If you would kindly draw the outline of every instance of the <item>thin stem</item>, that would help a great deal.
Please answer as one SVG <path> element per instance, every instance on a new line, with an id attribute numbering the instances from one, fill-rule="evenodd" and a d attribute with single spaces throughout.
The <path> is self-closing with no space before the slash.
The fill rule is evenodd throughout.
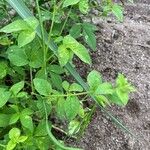
<path id="1" fill-rule="evenodd" d="M 53 12 L 51 25 L 48 37 L 48 44 L 50 42 L 51 38 L 51 36 L 54 24 L 56 11 L 56 0 L 54 0 Z M 47 53 L 48 50 L 48 46 L 47 44 L 46 51 Z"/>
<path id="2" fill-rule="evenodd" d="M 43 67 L 45 72 L 45 76 L 47 79 L 47 71 L 46 67 L 47 61 L 46 60 L 47 56 L 47 52 L 45 47 L 45 43 L 44 39 L 45 41 L 44 27 L 43 26 L 41 13 L 40 8 L 38 1 L 39 0 L 36 0 L 37 9 L 39 17 L 39 19 L 41 30 L 43 45 L 43 54 L 44 52 L 43 56 L 44 54 Z"/>
<path id="3" fill-rule="evenodd" d="M 67 22 L 72 9 L 72 7 L 70 7 L 69 11 L 63 25 L 61 30 L 59 34 L 59 37 L 61 35 L 65 27 Z"/>
<path id="4" fill-rule="evenodd" d="M 45 96 L 45 98 L 49 97 L 47 98 L 54 97 L 64 97 L 75 96 L 79 96 L 86 95 L 87 98 L 88 95 L 86 94 L 92 94 L 92 92 L 88 91 L 86 92 L 79 93 L 75 93 L 61 94 L 56 94 Z M 32 96 L 33 95 L 39 96 L 39 94 L 32 92 Z M 99 95 L 98 93 L 97 95 Z"/>
<path id="5" fill-rule="evenodd" d="M 50 97 L 62 97 L 75 96 L 79 96 L 83 95 L 90 94 L 90 92 L 84 92 L 80 93 L 75 93 L 71 94 L 73 93 L 64 94 L 54 95 L 56 94 L 53 95 L 48 96 Z"/>
<path id="6" fill-rule="evenodd" d="M 30 78 L 31 86 L 32 94 L 34 92 L 33 79 L 32 71 L 32 67 L 30 67 Z"/>

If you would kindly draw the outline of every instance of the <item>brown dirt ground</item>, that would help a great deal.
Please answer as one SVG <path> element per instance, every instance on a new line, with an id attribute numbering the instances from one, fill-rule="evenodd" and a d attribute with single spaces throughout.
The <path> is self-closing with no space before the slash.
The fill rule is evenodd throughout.
<path id="1" fill-rule="evenodd" d="M 98 29 L 97 36 L 97 52 L 92 53 L 93 63 L 92 69 L 96 69 L 97 71 L 101 72 L 105 80 L 109 81 L 113 81 L 116 77 L 118 72 L 123 73 L 133 85 L 137 88 L 137 92 L 136 92 L 130 96 L 130 100 L 128 104 L 125 108 L 121 108 L 114 106 L 108 109 L 112 112 L 121 119 L 122 119 L 124 123 L 139 139 L 134 138 L 128 134 L 124 132 L 117 127 L 98 109 L 95 114 L 93 119 L 86 132 L 84 136 L 80 141 L 75 144 L 76 146 L 81 147 L 85 150 L 150 150 L 150 0 L 137 0 L 138 2 L 131 4 L 127 4 L 125 7 L 125 19 L 123 23 L 118 23 L 115 19 L 109 18 L 105 21 L 97 17 L 92 18 L 93 23 L 97 25 Z M 81 75 L 84 75 L 85 72 L 90 70 L 84 68 L 79 65 L 78 67 Z"/>

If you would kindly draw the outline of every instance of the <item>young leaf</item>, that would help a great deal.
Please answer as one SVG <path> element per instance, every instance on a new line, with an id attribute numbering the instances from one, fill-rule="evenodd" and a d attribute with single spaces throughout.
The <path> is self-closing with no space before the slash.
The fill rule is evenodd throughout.
<path id="1" fill-rule="evenodd" d="M 21 82 L 14 84 L 10 89 L 11 92 L 16 96 L 20 91 L 21 90 L 23 89 L 24 85 L 24 81 L 21 81 Z"/>
<path id="2" fill-rule="evenodd" d="M 15 139 L 16 141 L 18 139 L 21 133 L 21 131 L 17 128 L 12 128 L 9 132 L 9 137 L 11 140 Z"/>
<path id="3" fill-rule="evenodd" d="M 128 81 L 124 76 L 125 75 L 119 74 L 116 80 L 116 85 L 118 89 L 119 87 L 119 89 L 123 91 L 121 92 L 134 92 L 136 90 Z"/>
<path id="4" fill-rule="evenodd" d="M 122 22 L 123 20 L 123 8 L 119 5 L 118 4 L 114 4 L 112 7 L 112 11 L 115 16 L 116 16 L 118 20 Z"/>
<path id="5" fill-rule="evenodd" d="M 16 147 L 17 143 L 13 142 L 15 141 L 10 140 L 7 145 L 6 148 L 6 150 L 12 150 Z"/>
<path id="6" fill-rule="evenodd" d="M 82 86 L 78 85 L 80 84 L 74 83 L 70 85 L 69 90 L 69 91 L 73 91 L 82 92 L 83 90 Z"/>
<path id="7" fill-rule="evenodd" d="M 110 104 L 108 100 L 105 96 L 101 95 L 97 95 L 99 96 L 96 96 L 96 99 L 98 103 L 104 107 L 107 105 L 111 106 L 110 105 Z"/>
<path id="8" fill-rule="evenodd" d="M 80 0 L 65 0 L 63 4 L 63 7 L 68 7 L 68 6 L 77 4 Z"/>
<path id="9" fill-rule="evenodd" d="M 63 81 L 62 86 L 66 92 L 67 91 L 69 90 L 69 86 L 70 86 L 68 82 L 67 81 Z"/>
<path id="10" fill-rule="evenodd" d="M 32 41 L 34 40 L 32 39 L 34 39 L 36 34 L 35 33 L 34 31 L 30 30 L 25 30 L 27 31 L 23 31 L 19 34 L 18 39 L 18 46 L 21 47 L 25 46 L 26 45 Z"/>
<path id="11" fill-rule="evenodd" d="M 99 85 L 95 92 L 95 94 L 100 94 L 101 95 L 108 94 L 112 94 L 114 92 L 113 88 L 111 84 L 106 82 L 107 83 L 103 83 Z"/>
<path id="12" fill-rule="evenodd" d="M 68 131 L 69 135 L 71 135 L 75 134 L 79 131 L 80 127 L 80 122 L 76 120 L 72 120 L 69 124 L 68 130 L 70 131 Z"/>
<path id="13" fill-rule="evenodd" d="M 84 14 L 86 14 L 88 12 L 89 8 L 89 2 L 88 4 L 89 0 L 80 0 L 79 5 L 79 10 Z"/>
<path id="14" fill-rule="evenodd" d="M 100 72 L 98 72 L 95 70 L 91 71 L 88 75 L 87 79 L 88 85 L 91 87 L 89 88 L 95 91 L 102 82 L 102 79 L 99 73 Z"/>
<path id="15" fill-rule="evenodd" d="M 84 62 L 88 64 L 91 64 L 91 59 L 87 49 L 81 44 L 80 44 L 74 49 L 71 50 Z"/>
<path id="16" fill-rule="evenodd" d="M 46 80 L 38 78 L 36 78 L 33 80 L 36 91 L 40 94 L 46 96 L 50 95 L 50 94 L 52 90 L 51 84 Z"/>
<path id="17" fill-rule="evenodd" d="M 68 51 L 64 45 L 60 45 L 62 46 L 59 46 L 58 51 L 59 62 L 61 66 L 63 66 L 67 64 L 67 63 L 70 59 L 70 54 L 69 49 Z"/>
<path id="18" fill-rule="evenodd" d="M 122 90 L 117 89 L 116 92 L 119 98 L 124 106 L 128 103 L 129 98 L 129 94 L 125 92 L 120 91 Z"/>
<path id="19" fill-rule="evenodd" d="M 7 102 L 9 99 L 11 95 L 12 94 L 8 91 L 5 90 L 7 89 L 2 88 L 0 88 L 0 108 L 4 106 Z"/>
<path id="20" fill-rule="evenodd" d="M 28 115 L 21 114 L 20 119 L 22 126 L 26 128 L 32 132 L 33 132 L 33 123 L 32 118 Z"/>
<path id="21" fill-rule="evenodd" d="M 70 121 L 74 119 L 77 115 L 79 111 L 80 107 L 79 99 L 77 97 L 73 96 L 69 97 L 68 96 L 65 102 L 65 109 L 66 119 Z"/>
<path id="22" fill-rule="evenodd" d="M 77 55 L 82 61 L 86 63 L 91 64 L 91 59 L 89 54 L 86 48 L 81 44 L 76 41 L 72 36 L 68 35 L 64 37 L 63 43 L 66 47 L 67 48 L 71 49 L 73 53 Z"/>
<path id="23" fill-rule="evenodd" d="M 8 57 L 11 63 L 17 66 L 23 66 L 28 64 L 28 60 L 24 49 L 22 48 L 17 47 L 19 46 L 11 46 L 7 52 L 8 53 Z"/>
<path id="24" fill-rule="evenodd" d="M 28 137 L 26 136 L 21 136 L 18 138 L 18 142 L 21 143 L 25 142 L 26 141 Z"/>

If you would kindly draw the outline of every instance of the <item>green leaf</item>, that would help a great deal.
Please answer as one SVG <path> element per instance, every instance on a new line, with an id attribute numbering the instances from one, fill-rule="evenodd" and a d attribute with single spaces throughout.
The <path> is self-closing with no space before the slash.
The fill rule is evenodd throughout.
<path id="1" fill-rule="evenodd" d="M 37 106 L 39 110 L 40 115 L 39 113 L 40 117 L 44 117 L 45 113 L 44 107 L 43 104 L 43 99 L 39 98 L 38 97 Z M 44 102 L 46 103 L 45 104 L 47 111 L 48 116 L 49 115 L 52 109 L 51 103 Z"/>
<path id="2" fill-rule="evenodd" d="M 50 73 L 52 85 L 58 90 L 61 91 L 63 91 L 63 89 L 61 85 L 62 85 L 62 80 L 61 76 L 55 73 L 52 72 Z"/>
<path id="3" fill-rule="evenodd" d="M 3 79 L 7 74 L 7 64 L 4 62 L 0 62 L 0 79 Z"/>
<path id="4" fill-rule="evenodd" d="M 76 39 L 76 38 L 80 37 L 81 31 L 81 24 L 77 24 L 73 25 L 69 32 L 69 33 L 72 37 Z"/>
<path id="5" fill-rule="evenodd" d="M 85 41 L 90 47 L 91 49 L 95 50 L 96 48 L 96 37 L 94 33 L 94 32 L 96 29 L 96 27 L 88 23 L 83 23 L 82 25 L 83 29 L 83 33 Z"/>
<path id="6" fill-rule="evenodd" d="M 57 65 L 51 65 L 48 67 L 48 71 L 51 72 L 58 74 L 63 74 L 64 72 L 64 70 L 61 66 Z"/>
<path id="7" fill-rule="evenodd" d="M 29 28 L 34 30 L 38 27 L 39 23 L 37 19 L 33 17 L 29 17 L 23 20 L 31 27 Z"/>
<path id="8" fill-rule="evenodd" d="M 25 142 L 26 141 L 28 137 L 26 136 L 21 136 L 18 138 L 18 142 L 21 143 Z"/>
<path id="9" fill-rule="evenodd" d="M 82 61 L 86 63 L 91 64 L 91 59 L 87 49 L 81 44 L 76 41 L 72 36 L 68 35 L 64 37 L 63 42 L 63 43 L 66 47 L 67 48 L 71 49 L 73 53 L 77 55 Z"/>
<path id="10" fill-rule="evenodd" d="M 24 85 L 24 81 L 21 81 L 21 82 L 14 84 L 10 89 L 10 90 L 15 96 L 23 89 Z"/>
<path id="11" fill-rule="evenodd" d="M 9 99 L 11 95 L 12 94 L 8 91 L 5 90 L 7 89 L 2 88 L 0 88 L 0 108 L 4 106 L 7 102 Z"/>
<path id="12" fill-rule="evenodd" d="M 10 140 L 7 145 L 6 148 L 6 150 L 12 150 L 16 147 L 17 143 L 13 142 L 15 141 Z"/>
<path id="13" fill-rule="evenodd" d="M 20 119 L 22 126 L 26 128 L 32 132 L 33 132 L 33 123 L 32 118 L 28 115 L 21 114 Z"/>
<path id="14" fill-rule="evenodd" d="M 98 72 L 95 70 L 91 71 L 88 75 L 87 80 L 88 84 L 90 87 L 90 89 L 95 91 L 102 82 L 102 79 L 99 73 L 100 72 Z"/>
<path id="15" fill-rule="evenodd" d="M 119 89 L 123 91 L 121 92 L 127 92 L 127 93 L 136 91 L 136 89 L 128 82 L 127 78 L 123 77 L 125 76 L 121 74 L 118 74 L 118 76 L 116 80 L 116 85 L 118 89 L 119 87 Z"/>
<path id="16" fill-rule="evenodd" d="M 23 31 L 19 34 L 18 39 L 18 46 L 21 47 L 22 47 L 33 41 L 33 39 L 34 39 L 36 34 L 35 33 L 34 31 L 30 30 L 25 30 L 27 31 Z"/>
<path id="17" fill-rule="evenodd" d="M 118 4 L 114 4 L 112 7 L 112 11 L 115 16 L 116 16 L 118 20 L 122 22 L 123 20 L 123 8 L 119 5 Z"/>
<path id="18" fill-rule="evenodd" d="M 63 81 L 62 86 L 66 92 L 67 91 L 69 90 L 69 86 L 70 86 L 68 82 L 67 81 Z"/>
<path id="19" fill-rule="evenodd" d="M 1 114 L 0 112 L 0 127 L 4 127 L 8 126 L 10 118 L 10 115 L 5 114 Z"/>
<path id="20" fill-rule="evenodd" d="M 68 7 L 68 6 L 77 4 L 80 0 L 65 0 L 63 4 L 63 7 Z"/>
<path id="21" fill-rule="evenodd" d="M 111 95 L 109 95 L 107 96 L 111 102 L 118 105 L 119 106 L 124 106 L 124 103 L 123 105 L 122 101 L 118 96 L 116 92 L 115 92 Z"/>
<path id="22" fill-rule="evenodd" d="M 87 49 L 81 44 L 80 44 L 74 49 L 71 50 L 84 62 L 88 64 L 91 64 L 91 59 Z"/>
<path id="23" fill-rule="evenodd" d="M 24 49 L 22 48 L 17 47 L 19 46 L 11 46 L 7 52 L 8 53 L 8 57 L 11 63 L 17 66 L 23 66 L 28 64 L 28 60 Z"/>
<path id="24" fill-rule="evenodd" d="M 17 140 L 20 136 L 21 132 L 20 129 L 16 128 L 12 128 L 9 132 L 9 138 L 12 140 Z"/>
<path id="25" fill-rule="evenodd" d="M 99 85 L 95 92 L 95 94 L 112 94 L 114 92 L 113 88 L 111 84 L 106 82 L 107 83 L 103 83 Z"/>
<path id="26" fill-rule="evenodd" d="M 7 45 L 11 45 L 13 42 L 9 39 L 8 38 L 8 37 L 3 36 L 5 37 L 0 37 L 0 45 L 7 46 Z"/>
<path id="27" fill-rule="evenodd" d="M 24 116 L 33 114 L 33 112 L 30 108 L 26 108 L 22 110 L 21 115 L 23 115 Z"/>
<path id="28" fill-rule="evenodd" d="M 69 132 L 68 130 L 69 135 L 71 135 L 75 134 L 79 131 L 80 127 L 80 122 L 76 120 L 72 120 L 69 124 L 68 128 Z"/>
<path id="29" fill-rule="evenodd" d="M 0 28 L 0 32 L 10 33 L 14 32 L 23 31 L 21 30 L 26 30 L 30 29 L 30 28 L 27 23 L 23 20 L 17 20 L 9 24 L 1 29 Z"/>
<path id="30" fill-rule="evenodd" d="M 68 51 L 64 45 L 60 45 L 62 46 L 59 46 L 58 51 L 59 62 L 61 66 L 63 66 L 67 64 L 67 63 L 70 59 L 70 54 L 69 49 Z"/>
<path id="31" fill-rule="evenodd" d="M 36 78 L 33 80 L 36 91 L 40 94 L 46 96 L 50 95 L 50 94 L 52 90 L 51 84 L 46 80 L 38 78 Z"/>
<path id="32" fill-rule="evenodd" d="M 76 83 L 74 83 L 70 85 L 69 90 L 70 91 L 75 91 L 82 92 L 83 90 L 82 86 Z"/>
<path id="33" fill-rule="evenodd" d="M 96 96 L 97 102 L 104 107 L 107 105 L 111 106 L 110 105 L 110 104 L 108 100 L 105 96 L 101 95 L 97 95 L 99 96 Z"/>
<path id="34" fill-rule="evenodd" d="M 16 114 L 12 114 L 9 121 L 9 124 L 13 124 L 17 122 L 19 120 L 20 116 L 18 113 L 14 113 Z"/>
<path id="35" fill-rule="evenodd" d="M 36 46 L 37 47 L 32 47 L 32 49 L 29 49 L 28 53 L 29 65 L 30 67 L 34 68 L 38 68 L 42 66 L 43 62 L 43 58 L 40 57 L 44 55 L 43 54 L 42 49 L 41 49 Z"/>
<path id="36" fill-rule="evenodd" d="M 46 126 L 45 120 L 42 120 L 38 125 L 35 130 L 35 131 L 34 135 L 37 136 L 46 136 L 47 135 Z"/>
<path id="37" fill-rule="evenodd" d="M 124 106 L 128 103 L 129 98 L 129 94 L 125 92 L 123 92 L 118 89 L 117 88 L 116 92 L 121 101 Z"/>
<path id="38" fill-rule="evenodd" d="M 79 111 L 80 107 L 80 103 L 78 98 L 74 96 L 70 96 L 72 97 L 67 97 L 66 101 L 65 102 L 65 109 L 66 119 L 70 121 L 74 119 L 77 115 Z"/>
<path id="39" fill-rule="evenodd" d="M 89 7 L 89 0 L 80 0 L 79 5 L 79 10 L 84 14 L 88 13 Z"/>

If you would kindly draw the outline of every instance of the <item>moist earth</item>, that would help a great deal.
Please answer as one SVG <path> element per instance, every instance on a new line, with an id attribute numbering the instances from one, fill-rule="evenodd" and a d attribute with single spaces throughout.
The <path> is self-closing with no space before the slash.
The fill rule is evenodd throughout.
<path id="1" fill-rule="evenodd" d="M 82 139 L 74 144 L 75 145 L 84 149 L 85 150 L 150 150 L 150 0 L 138 0 L 133 4 L 126 4 L 125 9 L 124 16 L 125 14 L 124 22 L 120 23 L 111 17 L 105 20 L 98 17 L 92 17 L 92 22 L 96 25 L 98 29 L 97 36 L 97 51 L 92 53 L 93 64 L 91 69 L 87 67 L 79 64 L 78 67 L 79 72 L 83 77 L 87 71 L 88 72 L 93 69 L 99 71 L 103 76 L 105 80 L 114 82 L 115 79 L 118 73 L 123 73 L 134 86 L 136 87 L 137 91 L 130 95 L 130 99 L 128 105 L 122 108 L 115 106 L 107 109 L 109 110 L 123 122 L 130 130 L 136 137 L 131 136 L 127 133 L 124 132 L 112 123 L 110 119 L 103 112 L 98 109 L 94 115 L 91 122 Z"/>

